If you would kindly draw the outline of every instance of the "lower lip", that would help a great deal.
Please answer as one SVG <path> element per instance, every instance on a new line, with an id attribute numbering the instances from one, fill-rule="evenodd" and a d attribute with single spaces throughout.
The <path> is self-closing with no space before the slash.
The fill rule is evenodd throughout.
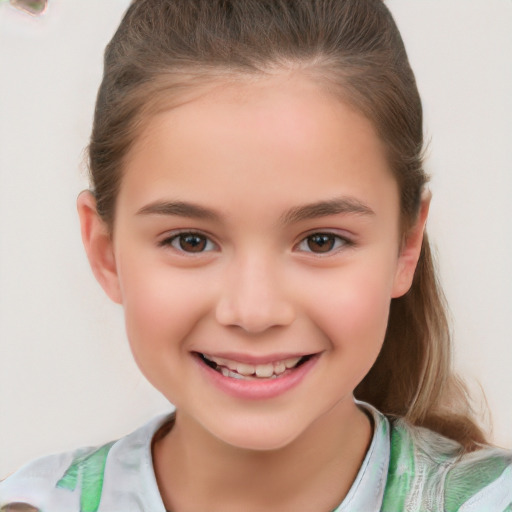
<path id="1" fill-rule="evenodd" d="M 230 377 L 226 377 L 216 370 L 203 363 L 197 356 L 194 356 L 199 366 L 213 384 L 224 392 L 234 397 L 242 399 L 257 400 L 268 399 L 276 397 L 284 393 L 298 385 L 315 365 L 318 360 L 319 356 L 315 355 L 298 367 L 275 379 L 247 380 L 238 379 Z"/>

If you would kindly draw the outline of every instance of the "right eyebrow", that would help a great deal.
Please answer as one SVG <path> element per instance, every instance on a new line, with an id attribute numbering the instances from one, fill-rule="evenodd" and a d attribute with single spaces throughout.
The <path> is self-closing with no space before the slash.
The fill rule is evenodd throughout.
<path id="1" fill-rule="evenodd" d="M 220 215 L 215 211 L 192 203 L 180 201 L 155 201 L 141 208 L 137 211 L 137 215 L 154 215 L 177 216 L 192 218 L 218 221 L 220 219 Z"/>

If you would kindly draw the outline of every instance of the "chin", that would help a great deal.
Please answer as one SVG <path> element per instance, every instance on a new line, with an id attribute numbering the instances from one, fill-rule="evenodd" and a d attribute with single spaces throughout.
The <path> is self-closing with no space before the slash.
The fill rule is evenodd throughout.
<path id="1" fill-rule="evenodd" d="M 245 420 L 240 419 L 232 424 L 212 425 L 211 427 L 205 426 L 215 437 L 224 443 L 238 449 L 254 451 L 273 451 L 282 449 L 294 442 L 301 435 L 302 431 L 298 426 L 296 422 L 289 421 L 278 421 L 270 419 L 265 422 L 261 417 L 256 421 Z"/>

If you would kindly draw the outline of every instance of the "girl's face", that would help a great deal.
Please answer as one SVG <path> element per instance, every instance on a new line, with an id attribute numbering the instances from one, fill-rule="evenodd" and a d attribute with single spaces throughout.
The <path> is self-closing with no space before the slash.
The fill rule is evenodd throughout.
<path id="1" fill-rule="evenodd" d="M 259 449 L 282 448 L 326 418 L 347 417 L 355 411 L 352 392 L 374 363 L 384 338 L 391 299 L 408 291 L 419 248 L 409 243 L 400 251 L 398 187 L 387 164 L 383 147 L 369 121 L 307 79 L 294 76 L 281 76 L 213 88 L 188 102 L 154 117 L 129 154 L 117 203 L 113 241 L 109 241 L 86 196 L 79 205 L 86 242 L 96 274 L 111 297 L 124 306 L 128 336 L 137 363 L 150 382 L 177 407 L 181 419 L 234 446 Z"/>

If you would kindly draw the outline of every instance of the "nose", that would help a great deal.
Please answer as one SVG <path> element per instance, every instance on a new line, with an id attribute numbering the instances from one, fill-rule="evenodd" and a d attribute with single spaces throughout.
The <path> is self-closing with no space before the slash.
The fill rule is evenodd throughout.
<path id="1" fill-rule="evenodd" d="M 273 327 L 284 326 L 291 324 L 295 317 L 295 311 L 292 299 L 288 295 L 285 290 L 283 273 L 270 261 L 266 261 L 254 255 L 237 262 L 232 262 L 224 275 L 219 298 L 216 309 L 216 318 L 219 323 L 226 326 L 236 326 L 249 333 L 261 333 Z"/>

